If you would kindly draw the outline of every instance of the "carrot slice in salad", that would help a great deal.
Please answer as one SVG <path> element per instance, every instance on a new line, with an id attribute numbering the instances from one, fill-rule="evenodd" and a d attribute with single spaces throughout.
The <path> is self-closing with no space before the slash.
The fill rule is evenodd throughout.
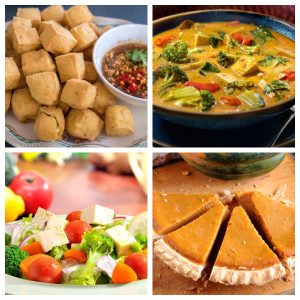
<path id="1" fill-rule="evenodd" d="M 71 249 L 64 252 L 64 258 L 72 258 L 76 259 L 79 263 L 85 263 L 87 259 L 87 257 L 86 253 L 80 250 L 76 249 Z"/>
<path id="2" fill-rule="evenodd" d="M 117 265 L 113 271 L 112 276 L 112 283 L 117 284 L 127 283 L 138 280 L 137 279 L 137 275 L 133 269 L 129 266 L 124 263 L 121 262 L 117 264 Z"/>
<path id="3" fill-rule="evenodd" d="M 48 255 L 44 254 L 36 254 L 31 256 L 30 256 L 26 258 L 20 263 L 20 267 L 22 274 L 26 277 L 28 277 L 29 270 L 30 266 L 33 262 L 34 261 L 40 258 L 46 257 L 50 257 Z"/>
<path id="4" fill-rule="evenodd" d="M 21 246 L 21 250 L 23 250 L 29 253 L 30 257 L 31 256 L 38 254 L 44 254 L 43 248 L 42 247 L 40 243 L 41 242 L 36 241 L 34 242 L 33 242 L 29 244 L 22 247 Z"/>

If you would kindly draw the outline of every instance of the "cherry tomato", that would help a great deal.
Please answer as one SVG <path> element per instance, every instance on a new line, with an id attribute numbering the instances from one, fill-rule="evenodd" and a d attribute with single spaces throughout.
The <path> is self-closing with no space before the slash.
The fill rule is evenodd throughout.
<path id="1" fill-rule="evenodd" d="M 138 279 L 146 279 L 147 277 L 147 255 L 146 255 L 143 253 L 133 253 L 128 256 L 125 259 L 124 263 L 131 267 L 136 273 L 138 277 Z"/>
<path id="2" fill-rule="evenodd" d="M 283 72 L 285 75 L 283 79 L 287 79 L 289 81 L 295 81 L 295 71 L 285 71 Z"/>
<path id="3" fill-rule="evenodd" d="M 48 283 L 60 283 L 62 279 L 63 275 L 62 271 L 62 267 L 59 262 L 58 262 L 53 258 L 49 256 L 48 257 L 44 257 L 37 259 L 34 261 L 32 263 L 29 267 L 28 275 L 28 279 L 35 281 L 38 281 Z"/>
<path id="4" fill-rule="evenodd" d="M 9 186 L 11 190 L 22 197 L 25 203 L 25 214 L 31 214 L 29 213 L 35 214 L 38 208 L 40 207 L 45 209 L 49 208 L 53 198 L 53 191 L 51 186 L 48 180 L 42 175 L 32 171 L 25 171 L 15 176 L 13 180 Z"/>
<path id="5" fill-rule="evenodd" d="M 69 213 L 66 218 L 69 222 L 77 220 L 80 220 L 81 215 L 81 211 L 73 211 Z"/>
<path id="6" fill-rule="evenodd" d="M 222 102 L 227 105 L 232 106 L 238 106 L 242 104 L 240 100 L 236 97 L 232 96 L 222 96 L 221 99 Z"/>
<path id="7" fill-rule="evenodd" d="M 71 243 L 80 243 L 85 232 L 89 231 L 93 228 L 86 222 L 81 220 L 76 220 L 68 223 L 65 228 L 65 232 L 68 238 L 70 244 Z"/>

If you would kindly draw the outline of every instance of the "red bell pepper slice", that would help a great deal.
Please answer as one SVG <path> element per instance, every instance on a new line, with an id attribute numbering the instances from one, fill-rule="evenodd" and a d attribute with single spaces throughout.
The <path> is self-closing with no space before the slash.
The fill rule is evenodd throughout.
<path id="1" fill-rule="evenodd" d="M 185 86 L 192 86 L 197 89 L 200 90 L 206 90 L 213 93 L 220 89 L 220 85 L 217 83 L 207 83 L 193 82 L 189 81 L 184 83 Z"/>

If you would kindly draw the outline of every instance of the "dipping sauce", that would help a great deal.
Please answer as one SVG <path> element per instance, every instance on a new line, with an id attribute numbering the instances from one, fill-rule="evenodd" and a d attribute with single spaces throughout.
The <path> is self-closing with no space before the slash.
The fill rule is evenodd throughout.
<path id="1" fill-rule="evenodd" d="M 129 43 L 127 44 L 123 44 L 114 48 L 106 53 L 102 64 L 102 68 L 105 78 L 113 85 L 120 90 L 130 95 L 137 97 L 147 99 L 147 48 L 144 44 Z"/>

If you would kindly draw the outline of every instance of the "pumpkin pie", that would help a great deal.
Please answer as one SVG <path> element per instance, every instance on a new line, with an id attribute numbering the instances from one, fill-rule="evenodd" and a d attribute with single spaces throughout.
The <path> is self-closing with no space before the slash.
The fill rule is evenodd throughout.
<path id="1" fill-rule="evenodd" d="M 291 274 L 294 273 L 295 261 L 294 262 L 295 250 L 295 210 L 293 206 L 288 206 L 282 202 L 276 201 L 269 197 L 259 192 L 248 192 L 244 193 L 238 193 L 236 196 L 237 201 L 244 207 L 250 217 L 262 232 L 267 241 L 272 247 L 273 251 L 277 253 L 283 263 Z"/>
<path id="2" fill-rule="evenodd" d="M 196 281 L 201 277 L 201 274 L 205 266 L 216 238 L 223 220 L 228 209 L 219 201 L 215 206 L 202 215 L 186 225 L 166 235 L 154 244 L 154 253 L 172 269 L 184 276 L 191 278 Z"/>
<path id="3" fill-rule="evenodd" d="M 259 234 L 250 220 L 244 209 L 240 206 L 233 208 L 232 214 L 229 220 L 224 237 L 210 276 L 210 281 L 231 285 L 247 285 L 249 284 L 262 285 L 275 279 L 281 278 L 286 274 L 285 270 L 277 256 L 269 247 Z"/>
<path id="4" fill-rule="evenodd" d="M 153 224 L 155 232 L 159 234 L 165 234 L 175 230 L 193 220 L 213 206 L 218 202 L 219 196 L 216 194 L 210 194 L 206 195 L 198 194 L 162 193 L 164 192 L 153 191 Z"/>

